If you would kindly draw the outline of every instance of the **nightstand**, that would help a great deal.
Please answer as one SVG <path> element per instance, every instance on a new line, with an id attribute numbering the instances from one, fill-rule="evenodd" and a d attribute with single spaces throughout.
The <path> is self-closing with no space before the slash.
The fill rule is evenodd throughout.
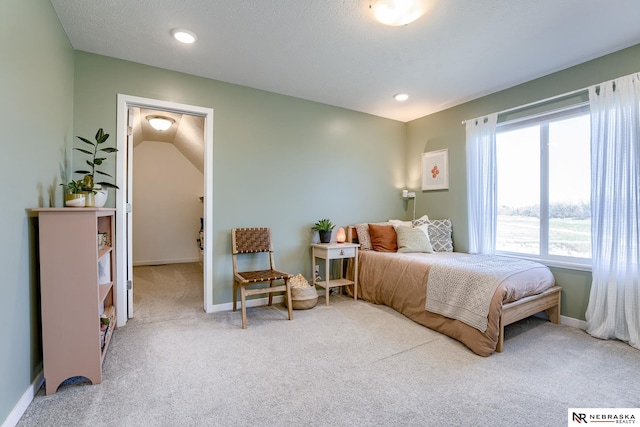
<path id="1" fill-rule="evenodd" d="M 358 250 L 359 244 L 349 243 L 315 243 L 311 245 L 312 249 L 312 271 L 315 272 L 316 258 L 320 258 L 325 260 L 325 280 L 321 281 L 316 280 L 314 272 L 313 284 L 325 288 L 326 305 L 329 306 L 329 298 L 330 288 L 350 285 L 354 285 L 354 300 L 357 300 L 358 272 Z M 354 258 L 354 280 L 349 280 L 344 277 L 343 259 Z M 340 260 L 340 278 L 336 279 L 329 279 L 330 275 L 330 260 Z"/>

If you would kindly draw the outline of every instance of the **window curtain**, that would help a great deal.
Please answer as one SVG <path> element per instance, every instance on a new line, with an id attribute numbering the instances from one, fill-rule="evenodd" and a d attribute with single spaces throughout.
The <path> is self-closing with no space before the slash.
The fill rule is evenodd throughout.
<path id="1" fill-rule="evenodd" d="M 494 254 L 496 246 L 497 209 L 497 174 L 496 151 L 496 134 L 497 114 L 493 114 L 486 117 L 466 121 L 467 190 L 468 197 L 469 237 L 469 253 Z"/>
<path id="2" fill-rule="evenodd" d="M 591 115 L 591 156 L 592 176 L 591 180 L 592 240 L 592 272 L 593 278 L 588 307 L 586 312 L 587 332 L 596 337 L 606 339 L 615 338 L 627 342 L 632 346 L 640 349 L 640 292 L 639 288 L 640 204 L 640 72 L 589 88 L 589 99 Z"/>

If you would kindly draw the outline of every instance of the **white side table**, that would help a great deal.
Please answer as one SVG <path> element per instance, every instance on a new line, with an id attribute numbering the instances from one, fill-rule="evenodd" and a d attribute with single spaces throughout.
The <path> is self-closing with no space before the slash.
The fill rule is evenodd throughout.
<path id="1" fill-rule="evenodd" d="M 316 258 L 321 258 L 325 260 L 325 280 L 321 281 L 317 281 L 314 273 L 313 285 L 317 285 L 321 287 L 325 288 L 326 305 L 329 306 L 329 296 L 330 288 L 350 285 L 354 285 L 354 300 L 357 301 L 358 271 L 358 250 L 359 244 L 349 243 L 315 243 L 311 245 L 312 249 L 312 271 L 315 272 Z M 349 280 L 343 277 L 343 259 L 354 258 L 354 280 Z M 340 273 L 341 277 L 337 279 L 329 279 L 330 275 L 330 260 L 340 259 Z"/>

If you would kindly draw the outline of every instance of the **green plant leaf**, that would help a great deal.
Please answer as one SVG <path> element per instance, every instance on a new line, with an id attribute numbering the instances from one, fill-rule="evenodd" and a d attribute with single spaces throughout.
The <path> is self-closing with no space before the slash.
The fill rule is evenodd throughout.
<path id="1" fill-rule="evenodd" d="M 91 171 L 83 170 L 77 170 L 75 171 L 74 172 L 74 173 L 83 174 L 91 174 Z"/>
<path id="2" fill-rule="evenodd" d="M 109 153 L 113 153 L 118 151 L 118 149 L 113 147 L 108 147 L 106 148 L 102 148 L 99 150 L 105 152 Z"/>
<path id="3" fill-rule="evenodd" d="M 93 156 L 93 153 L 87 150 L 80 148 L 75 148 L 73 149 L 81 152 L 82 152 L 91 156 Z"/>
<path id="4" fill-rule="evenodd" d="M 78 136 L 76 137 L 78 138 L 82 141 L 90 145 L 95 146 L 96 144 L 90 141 L 85 138 Z"/>
<path id="5" fill-rule="evenodd" d="M 94 164 L 94 163 L 88 160 L 87 159 L 86 163 L 93 168 Z"/>
<path id="6" fill-rule="evenodd" d="M 98 174 L 111 177 L 113 176 L 109 174 L 98 170 L 94 171 Z"/>
<path id="7" fill-rule="evenodd" d="M 120 188 L 116 185 L 106 182 L 99 182 L 96 184 L 102 185 L 100 186 L 105 187 L 118 189 Z"/>
<path id="8" fill-rule="evenodd" d="M 98 158 L 94 160 L 94 165 L 102 165 L 104 159 L 105 161 L 105 158 L 104 158 Z"/>

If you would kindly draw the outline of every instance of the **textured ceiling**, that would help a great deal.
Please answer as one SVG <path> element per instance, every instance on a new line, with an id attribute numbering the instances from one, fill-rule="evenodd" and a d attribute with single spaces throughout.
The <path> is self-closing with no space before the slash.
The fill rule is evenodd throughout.
<path id="1" fill-rule="evenodd" d="M 408 121 L 586 61 L 640 42 L 640 0 L 433 0 L 429 0 L 429 11 L 419 20 L 404 27 L 388 27 L 373 21 L 366 0 L 51 0 L 74 49 L 123 59 L 337 106 L 403 121 Z M 183 45 L 172 39 L 169 32 L 174 27 L 188 28 L 199 36 L 194 45 Z M 406 91 L 411 97 L 406 103 L 397 103 L 391 96 Z"/>

